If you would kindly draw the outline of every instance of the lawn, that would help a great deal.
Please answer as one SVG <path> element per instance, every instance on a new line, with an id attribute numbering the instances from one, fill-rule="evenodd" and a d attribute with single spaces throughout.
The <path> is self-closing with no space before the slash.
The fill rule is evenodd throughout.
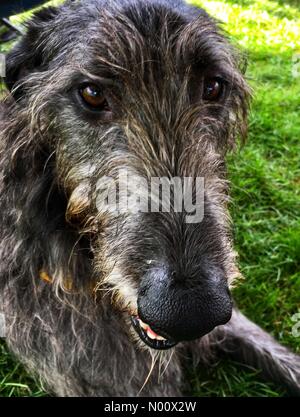
<path id="1" fill-rule="evenodd" d="M 296 0 L 235 0 L 212 1 L 190 1 L 200 5 L 224 23 L 224 27 L 230 34 L 234 42 L 242 47 L 248 57 L 247 75 L 254 92 L 249 128 L 249 137 L 246 145 L 228 158 L 228 162 L 232 184 L 232 198 L 231 211 L 233 219 L 236 248 L 240 256 L 239 261 L 245 280 L 234 292 L 235 298 L 242 311 L 272 334 L 282 343 L 300 353 L 300 337 L 292 336 L 292 316 L 300 310 L 300 166 L 299 160 L 300 148 L 300 64 L 297 71 L 295 60 L 298 52 L 300 61 L 300 3 Z M 261 382 L 259 371 L 243 367 L 232 361 L 226 360 L 208 371 L 188 370 L 193 387 L 193 394 L 200 396 L 281 396 L 286 394 L 273 384 Z M 0 344 L 0 396 L 37 396 L 44 395 L 41 389 L 6 351 L 5 344 Z M 14 20 L 24 20 L 22 15 Z"/>

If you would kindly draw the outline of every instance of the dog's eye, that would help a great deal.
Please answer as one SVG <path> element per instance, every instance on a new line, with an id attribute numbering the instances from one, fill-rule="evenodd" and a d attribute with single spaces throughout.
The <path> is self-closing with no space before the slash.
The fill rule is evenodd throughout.
<path id="1" fill-rule="evenodd" d="M 107 101 L 102 91 L 97 85 L 93 84 L 86 84 L 80 88 L 79 92 L 84 102 L 90 109 L 98 111 L 110 111 L 110 109 Z"/>
<path id="2" fill-rule="evenodd" d="M 216 78 L 210 78 L 212 79 L 207 79 L 204 81 L 203 94 L 202 96 L 203 100 L 214 101 L 215 101 L 221 97 L 223 90 L 223 84 L 221 80 Z"/>

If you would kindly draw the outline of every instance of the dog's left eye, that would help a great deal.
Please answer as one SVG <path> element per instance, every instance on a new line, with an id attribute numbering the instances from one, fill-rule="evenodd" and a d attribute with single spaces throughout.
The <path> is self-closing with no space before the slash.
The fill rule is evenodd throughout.
<path id="1" fill-rule="evenodd" d="M 205 100 L 210 101 L 214 101 L 218 100 L 221 96 L 223 92 L 223 85 L 222 80 L 221 80 L 217 78 L 210 78 L 212 79 L 208 79 L 204 80 L 203 93 L 202 97 L 204 101 Z"/>
<path id="2" fill-rule="evenodd" d="M 99 111 L 110 111 L 110 108 L 101 88 L 94 84 L 86 84 L 82 86 L 81 86 L 79 90 L 80 95 L 85 104 L 92 110 Z"/>

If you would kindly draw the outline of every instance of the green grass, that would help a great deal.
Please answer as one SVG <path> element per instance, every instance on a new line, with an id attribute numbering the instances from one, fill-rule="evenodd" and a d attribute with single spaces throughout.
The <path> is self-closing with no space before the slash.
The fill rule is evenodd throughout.
<path id="1" fill-rule="evenodd" d="M 293 323 L 291 317 L 300 310 L 300 166 L 299 162 L 300 140 L 300 73 L 298 78 L 292 77 L 292 57 L 296 52 L 300 53 L 300 8 L 298 0 L 236 0 L 210 1 L 193 1 L 202 6 L 225 23 L 225 28 L 247 53 L 249 60 L 247 75 L 254 90 L 254 97 L 250 119 L 249 138 L 245 147 L 228 158 L 232 188 L 232 212 L 235 235 L 235 244 L 240 256 L 240 266 L 246 280 L 234 292 L 236 301 L 244 313 L 271 333 L 282 343 L 300 353 L 300 339 L 292 336 L 291 331 Z M 262 382 L 258 371 L 244 367 L 230 360 L 225 360 L 209 370 L 188 370 L 195 396 L 280 396 L 286 394 L 271 383 Z M 6 351 L 5 346 L 0 345 L 0 396 L 42 396 L 40 388 L 27 376 L 22 367 L 14 361 Z"/>

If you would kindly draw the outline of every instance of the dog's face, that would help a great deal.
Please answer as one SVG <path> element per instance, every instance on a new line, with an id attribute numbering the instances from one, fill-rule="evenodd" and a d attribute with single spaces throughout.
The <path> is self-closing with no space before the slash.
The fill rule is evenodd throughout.
<path id="1" fill-rule="evenodd" d="M 236 135 L 245 129 L 248 89 L 239 70 L 236 56 L 214 22 L 205 12 L 185 6 L 173 10 L 167 3 L 126 2 L 117 7 L 113 1 L 110 7 L 88 1 L 41 12 L 29 25 L 28 34 L 10 56 L 7 83 L 19 105 L 30 115 L 33 130 L 37 126 L 48 133 L 48 145 L 55 158 L 55 179 L 68 197 L 67 219 L 82 233 L 87 233 L 91 242 L 99 291 L 106 288 L 116 295 L 117 305 L 124 313 L 144 344 L 157 349 L 166 349 L 181 341 L 198 338 L 230 319 L 232 306 L 229 287 L 238 274 L 228 226 L 226 173 L 224 159 L 226 150 L 233 145 Z M 193 178 L 191 203 L 202 204 L 203 214 L 195 222 L 184 203 L 185 191 L 180 198 L 183 210 L 176 210 L 174 199 L 167 210 L 140 210 L 141 204 L 156 199 L 148 193 L 152 178 Z M 108 196 L 115 191 L 119 203 L 121 182 L 125 180 L 130 203 L 122 203 L 117 210 L 111 210 L 102 197 L 108 183 Z M 197 178 L 205 181 L 197 183 Z"/>

